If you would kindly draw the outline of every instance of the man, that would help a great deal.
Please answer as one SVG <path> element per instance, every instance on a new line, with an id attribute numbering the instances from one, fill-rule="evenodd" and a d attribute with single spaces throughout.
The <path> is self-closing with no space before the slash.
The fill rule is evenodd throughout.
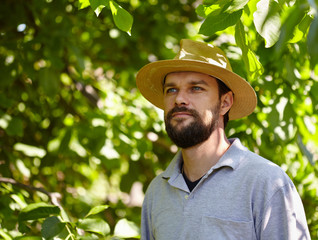
<path id="1" fill-rule="evenodd" d="M 289 239 L 310 239 L 306 218 L 301 200 L 291 180 L 278 166 L 246 149 L 238 139 L 227 139 L 224 129 L 228 120 L 238 119 L 248 115 L 254 111 L 257 100 L 254 90 L 244 79 L 232 72 L 229 62 L 221 50 L 209 44 L 182 39 L 179 53 L 174 59 L 154 62 L 143 67 L 137 74 L 137 85 L 144 97 L 156 106 L 164 110 L 166 129 L 170 139 L 182 149 L 171 162 L 167 169 L 153 180 L 147 190 L 142 210 L 141 238 L 145 240 L 152 239 L 166 240 L 171 239 L 264 239 L 268 240 Z"/>

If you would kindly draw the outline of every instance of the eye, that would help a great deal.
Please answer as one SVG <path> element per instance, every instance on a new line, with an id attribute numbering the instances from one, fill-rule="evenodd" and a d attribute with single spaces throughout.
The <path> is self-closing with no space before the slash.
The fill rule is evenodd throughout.
<path id="1" fill-rule="evenodd" d="M 177 90 L 176 88 L 168 88 L 165 90 L 166 94 L 170 93 L 174 93 L 178 91 Z"/>
<path id="2" fill-rule="evenodd" d="M 202 91 L 203 89 L 203 88 L 198 86 L 194 86 L 193 85 L 192 90 L 197 91 Z"/>

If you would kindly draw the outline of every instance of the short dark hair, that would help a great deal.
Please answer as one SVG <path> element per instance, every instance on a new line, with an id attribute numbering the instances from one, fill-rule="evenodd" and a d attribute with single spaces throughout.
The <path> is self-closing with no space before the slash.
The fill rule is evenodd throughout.
<path id="1" fill-rule="evenodd" d="M 217 78 L 215 78 L 217 81 L 219 94 L 219 98 L 220 100 L 222 96 L 227 93 L 231 91 L 231 89 L 229 87 L 228 88 L 224 82 Z M 226 127 L 229 120 L 229 113 L 230 109 L 223 117 L 224 117 L 224 128 Z"/>

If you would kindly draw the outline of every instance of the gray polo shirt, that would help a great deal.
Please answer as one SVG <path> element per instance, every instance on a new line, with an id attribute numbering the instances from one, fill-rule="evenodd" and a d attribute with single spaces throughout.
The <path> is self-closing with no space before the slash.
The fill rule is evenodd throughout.
<path id="1" fill-rule="evenodd" d="M 270 240 L 287 239 L 310 239 L 307 223 L 302 203 L 293 183 L 280 167 L 250 151 L 242 145 L 239 139 L 231 139 L 231 146 L 218 162 L 202 178 L 196 187 L 190 192 L 180 171 L 180 167 L 183 161 L 180 151 L 175 157 L 166 170 L 152 181 L 147 190 L 142 210 L 141 239 L 146 240 L 155 239 L 159 240 L 180 239 L 209 239 L 218 240 L 233 239 L 237 240 L 262 239 Z"/>

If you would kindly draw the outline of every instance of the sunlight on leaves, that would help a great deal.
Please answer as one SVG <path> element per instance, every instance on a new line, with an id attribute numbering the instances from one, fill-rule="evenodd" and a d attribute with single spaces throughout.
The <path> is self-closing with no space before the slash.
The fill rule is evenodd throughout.
<path id="1" fill-rule="evenodd" d="M 114 148 L 114 147 L 111 141 L 107 139 L 105 143 L 105 144 L 100 151 L 100 155 L 101 154 L 105 156 L 109 159 L 115 159 L 119 158 L 120 155 L 119 154 Z"/>
<path id="2" fill-rule="evenodd" d="M 21 143 L 17 143 L 12 147 L 17 151 L 23 152 L 26 155 L 30 157 L 37 157 L 42 158 L 46 155 L 46 151 L 44 149 L 29 145 Z"/>
<path id="3" fill-rule="evenodd" d="M 139 230 L 135 223 L 132 222 L 127 220 L 128 219 L 122 219 L 120 220 L 119 220 L 115 227 L 114 234 L 116 236 L 122 238 L 131 238 L 139 236 Z"/>
<path id="4" fill-rule="evenodd" d="M 277 2 L 269 0 L 260 0 L 257 4 L 257 11 L 253 14 L 254 18 L 254 22 L 257 32 L 265 39 L 266 43 L 265 47 L 269 48 L 270 47 L 274 45 L 277 41 L 279 37 L 281 24 L 279 12 L 279 7 Z"/>
<path id="5" fill-rule="evenodd" d="M 95 13 L 97 17 L 98 17 L 103 9 L 104 8 L 109 6 L 109 0 L 90 0 L 90 5 L 93 10 Z"/>
<path id="6" fill-rule="evenodd" d="M 204 5 L 203 4 L 199 5 L 196 9 L 196 13 L 200 16 L 205 18 L 206 17 L 211 13 L 213 12 L 216 13 L 214 12 L 219 11 L 221 10 L 221 6 L 216 4 L 210 5 Z"/>
<path id="7" fill-rule="evenodd" d="M 249 1 L 250 0 L 234 0 L 230 3 L 232 4 L 227 8 L 226 12 L 232 13 L 239 10 L 243 9 L 245 6 Z"/>
<path id="8" fill-rule="evenodd" d="M 16 163 L 17 165 L 17 167 L 19 170 L 23 175 L 24 176 L 27 178 L 29 178 L 31 176 L 31 172 L 25 165 L 21 159 L 18 159 Z"/>
<path id="9" fill-rule="evenodd" d="M 87 7 L 90 6 L 90 1 L 88 0 L 79 0 L 79 9 L 82 9 Z"/>

